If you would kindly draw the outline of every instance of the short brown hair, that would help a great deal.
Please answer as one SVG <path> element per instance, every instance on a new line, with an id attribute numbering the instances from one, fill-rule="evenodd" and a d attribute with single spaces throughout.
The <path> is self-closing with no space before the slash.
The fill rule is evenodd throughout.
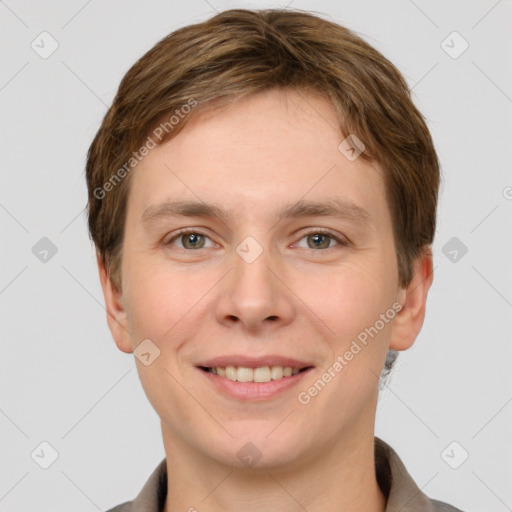
<path id="1" fill-rule="evenodd" d="M 423 117 L 413 104 L 407 84 L 398 70 L 379 52 L 348 29 L 313 14 L 295 10 L 257 10 L 234 9 L 219 13 L 207 21 L 179 29 L 165 37 L 137 61 L 122 79 L 117 93 L 88 151 L 86 171 L 89 198 L 88 213 L 90 235 L 115 287 L 121 288 L 120 265 L 131 167 L 137 165 L 134 155 L 145 143 L 160 144 L 179 133 L 191 116 L 205 109 L 272 88 L 311 90 L 327 96 L 339 113 L 340 129 L 344 137 L 352 133 L 365 144 L 362 157 L 377 162 L 383 170 L 388 204 L 392 215 L 400 286 L 406 286 L 412 278 L 414 261 L 426 246 L 432 243 L 435 230 L 437 197 L 440 177 L 438 160 L 430 134 Z M 155 136 L 155 131 L 165 118 L 180 118 L 163 137 Z"/>

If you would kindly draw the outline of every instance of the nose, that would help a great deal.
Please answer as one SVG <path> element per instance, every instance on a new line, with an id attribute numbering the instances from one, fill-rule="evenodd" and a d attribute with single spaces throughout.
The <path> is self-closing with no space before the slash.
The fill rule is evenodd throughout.
<path id="1" fill-rule="evenodd" d="M 286 284 L 286 278 L 279 270 L 278 262 L 273 260 L 266 249 L 256 260 L 251 262 L 246 261 L 236 253 L 233 256 L 233 268 L 222 281 L 216 306 L 216 320 L 231 328 L 237 325 L 247 331 L 255 332 L 272 330 L 287 325 L 292 321 L 294 314 L 293 296 Z"/>

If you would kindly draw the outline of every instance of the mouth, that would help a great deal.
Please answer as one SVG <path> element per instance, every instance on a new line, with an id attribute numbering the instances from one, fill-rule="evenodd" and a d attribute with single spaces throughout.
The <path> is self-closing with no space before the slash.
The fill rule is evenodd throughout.
<path id="1" fill-rule="evenodd" d="M 205 378 L 204 382 L 214 390 L 224 396 L 242 402 L 264 402 L 276 399 L 280 396 L 287 396 L 286 391 L 295 387 L 315 368 L 311 363 L 279 355 L 268 355 L 257 357 L 249 356 L 242 354 L 232 354 L 201 361 L 196 364 L 196 369 Z"/>
<path id="2" fill-rule="evenodd" d="M 201 366 L 197 367 L 204 372 L 216 375 L 221 378 L 235 382 L 246 383 L 267 383 L 273 381 L 278 381 L 289 378 L 298 374 L 305 372 L 314 367 L 310 366 L 299 367 L 297 366 L 282 366 L 278 365 L 253 367 L 228 365 L 226 366 L 212 366 L 214 367 Z"/>

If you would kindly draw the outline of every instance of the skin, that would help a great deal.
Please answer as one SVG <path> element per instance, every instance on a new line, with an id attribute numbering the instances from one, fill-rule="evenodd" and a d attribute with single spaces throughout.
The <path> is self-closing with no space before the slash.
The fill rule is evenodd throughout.
<path id="1" fill-rule="evenodd" d="M 351 162 L 337 148 L 343 139 L 334 108 L 323 96 L 305 92 L 273 90 L 239 100 L 224 108 L 200 113 L 174 138 L 149 152 L 133 172 L 128 202 L 121 272 L 122 292 L 115 289 L 98 257 L 98 262 L 111 333 L 120 350 L 129 354 L 147 337 L 160 348 L 160 356 L 146 367 L 136 358 L 141 384 L 160 418 L 169 478 L 165 511 L 189 510 L 300 511 L 385 511 L 386 501 L 375 480 L 373 445 L 379 378 L 388 349 L 405 350 L 413 344 L 423 324 L 427 294 L 432 281 L 432 255 L 428 249 L 416 260 L 414 277 L 407 288 L 400 289 L 390 210 L 386 202 L 381 168 L 360 157 Z M 257 403 L 222 396 L 196 366 L 200 361 L 227 354 L 284 355 L 308 362 L 315 367 L 298 384 L 273 398 Z M 364 329 L 374 324 L 397 301 L 402 310 L 306 406 L 298 402 L 297 394 L 311 386 Z M 300 199 L 323 202 L 335 197 L 350 201 L 369 212 L 368 224 L 340 216 L 313 216 L 279 219 L 278 210 Z M 205 217 L 161 216 L 145 223 L 141 218 L 147 209 L 164 201 L 184 199 L 218 205 L 227 213 L 223 220 Z M 254 262 L 246 263 L 235 250 L 247 236 L 252 236 L 264 250 Z M 236 454 L 248 441 L 254 444 L 263 456 L 253 468 L 246 467 Z M 189 244 L 175 233 L 183 227 L 204 235 Z M 318 230 L 327 230 L 346 244 L 339 243 L 333 238 L 313 239 Z"/>

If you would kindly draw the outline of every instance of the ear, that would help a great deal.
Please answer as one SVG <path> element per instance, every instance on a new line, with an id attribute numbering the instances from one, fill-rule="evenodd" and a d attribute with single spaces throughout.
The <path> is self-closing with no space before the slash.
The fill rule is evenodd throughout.
<path id="1" fill-rule="evenodd" d="M 100 279 L 104 297 L 107 314 L 107 322 L 112 335 L 118 347 L 122 352 L 129 353 L 133 352 L 133 349 L 129 332 L 126 312 L 124 308 L 122 294 L 113 284 L 110 276 L 99 254 L 97 254 L 97 261 Z"/>
<path id="2" fill-rule="evenodd" d="M 402 308 L 394 319 L 389 349 L 399 351 L 405 350 L 411 347 L 416 339 L 423 325 L 426 309 L 427 294 L 433 281 L 433 275 L 432 252 L 430 247 L 426 246 L 421 254 L 415 261 L 413 278 L 407 287 L 400 289 L 398 301 L 402 304 Z"/>

